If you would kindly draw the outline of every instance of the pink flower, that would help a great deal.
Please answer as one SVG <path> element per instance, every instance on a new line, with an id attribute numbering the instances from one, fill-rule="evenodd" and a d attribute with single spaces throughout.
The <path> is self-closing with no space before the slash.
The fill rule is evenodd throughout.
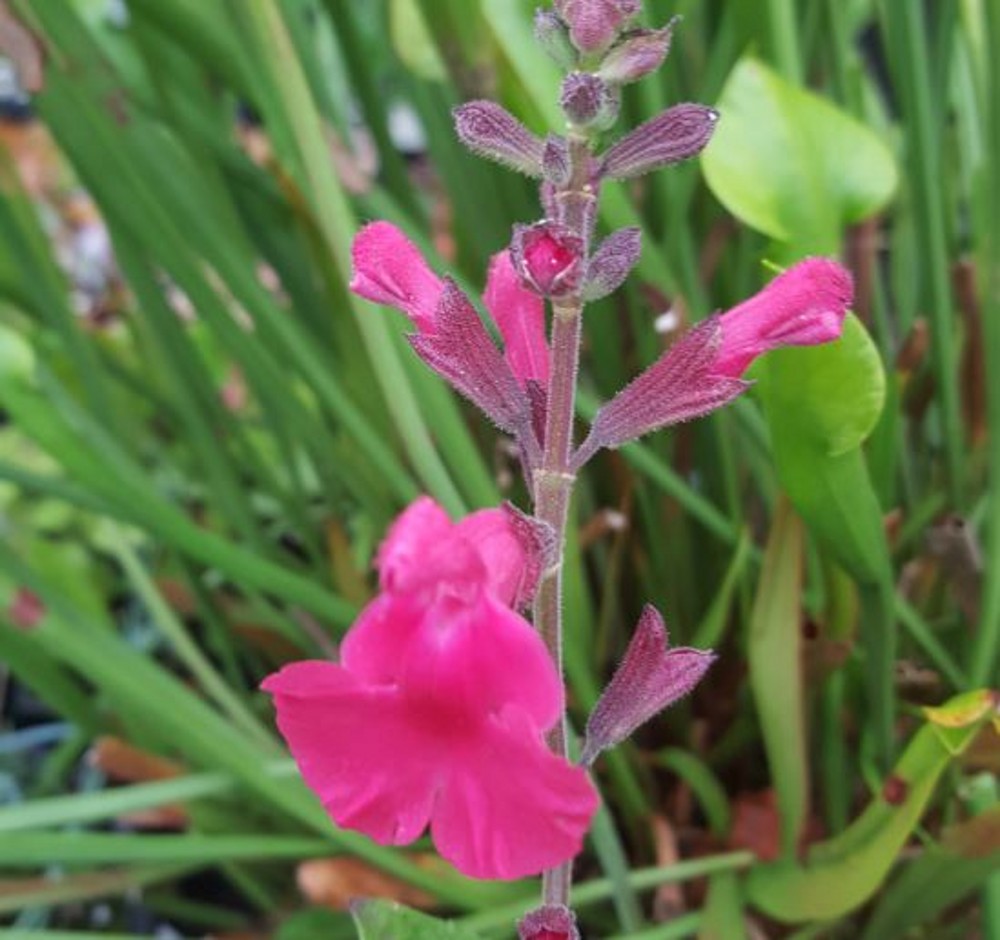
<path id="1" fill-rule="evenodd" d="M 757 356 L 780 346 L 820 344 L 838 339 L 844 319 L 853 299 L 853 288 L 851 276 L 841 265 L 827 258 L 810 258 L 796 264 L 775 278 L 757 294 L 722 315 L 718 321 L 722 331 L 721 343 L 712 370 L 712 374 L 739 377 Z"/>
<path id="2" fill-rule="evenodd" d="M 528 381 L 535 381 L 546 387 L 549 378 L 550 364 L 550 352 L 546 337 L 544 305 L 540 297 L 523 287 L 511 262 L 509 250 L 493 256 L 483 299 L 486 307 L 504 339 L 505 356 L 512 371 L 523 387 Z"/>
<path id="3" fill-rule="evenodd" d="M 275 696 L 278 722 L 305 779 L 338 825 L 363 832 L 382 844 L 407 844 L 428 828 L 442 856 L 471 877 L 511 879 L 537 873 L 575 856 L 598 801 L 585 772 L 549 752 L 542 734 L 558 720 L 562 705 L 562 683 L 535 630 L 507 605 L 527 600 L 541 569 L 539 543 L 533 539 L 528 521 L 505 510 L 483 510 L 454 525 L 432 500 L 421 497 L 393 525 L 377 557 L 382 593 L 364 610 L 343 641 L 340 664 L 313 661 L 292 664 L 266 679 L 262 687 Z"/>
<path id="4" fill-rule="evenodd" d="M 432 271 L 418 250 L 397 227 L 384 221 L 369 224 L 355 238 L 352 249 L 354 269 L 350 287 L 353 292 L 373 302 L 396 307 L 408 315 L 421 335 L 434 336 L 441 332 L 441 305 L 445 297 L 446 282 Z M 505 251 L 494 256 L 490 268 L 483 300 L 504 341 L 505 357 L 514 375 L 523 387 L 529 380 L 547 384 L 549 370 L 549 351 L 546 339 L 544 309 L 538 297 L 522 286 L 512 266 L 509 253 Z M 466 316 L 476 316 L 470 304 Z"/>
<path id="5" fill-rule="evenodd" d="M 437 304 L 444 287 L 442 280 L 430 269 L 420 252 L 402 232 L 390 223 L 379 221 L 368 225 L 357 234 L 352 245 L 353 276 L 349 286 L 354 293 L 376 303 L 393 306 L 403 311 L 420 331 L 432 331 Z"/>

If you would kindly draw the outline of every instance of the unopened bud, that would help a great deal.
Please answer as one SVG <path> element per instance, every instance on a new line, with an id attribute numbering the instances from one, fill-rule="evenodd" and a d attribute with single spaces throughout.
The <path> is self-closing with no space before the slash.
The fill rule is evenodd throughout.
<path id="1" fill-rule="evenodd" d="M 548 10 L 538 9 L 535 14 L 534 27 L 535 39 L 550 58 L 558 65 L 567 70 L 574 68 L 577 62 L 578 54 L 570 40 L 568 28 L 556 14 Z"/>
<path id="2" fill-rule="evenodd" d="M 475 154 L 536 178 L 542 176 L 544 142 L 501 106 L 491 101 L 482 100 L 465 103 L 454 109 L 453 114 L 458 138 Z"/>
<path id="3" fill-rule="evenodd" d="M 619 288 L 638 261 L 641 253 L 641 229 L 634 227 L 616 230 L 602 242 L 591 257 L 588 267 L 586 284 L 582 293 L 585 301 L 593 301 L 601 299 Z"/>
<path id="4" fill-rule="evenodd" d="M 545 221 L 531 226 L 515 225 L 510 250 L 514 267 L 525 286 L 545 297 L 556 299 L 570 296 L 578 291 L 583 281 L 585 263 L 583 241 L 559 223 Z"/>
<path id="5" fill-rule="evenodd" d="M 518 940 L 579 940 L 580 935 L 577 929 L 575 916 L 569 908 L 559 905 L 546 905 L 527 914 L 518 924 Z"/>
<path id="6" fill-rule="evenodd" d="M 569 28 L 571 43 L 582 52 L 588 54 L 602 51 L 611 45 L 630 20 L 640 12 L 642 0 L 554 0 L 554 8 Z"/>
<path id="7" fill-rule="evenodd" d="M 621 742 L 640 726 L 664 708 L 686 695 L 697 685 L 715 658 L 715 653 L 688 648 L 669 649 L 667 633 L 662 617 L 654 607 L 646 605 L 622 661 L 588 719 L 581 763 L 587 765 L 593 762 L 600 752 Z"/>
<path id="8" fill-rule="evenodd" d="M 602 62 L 597 74 L 607 82 L 618 85 L 635 82 L 660 68 L 669 53 L 675 17 L 667 26 L 659 30 L 638 30 L 629 34 L 619 43 L 611 49 Z"/>
<path id="9" fill-rule="evenodd" d="M 705 106 L 694 104 L 682 104 L 670 108 L 632 131 L 610 148 L 604 155 L 601 165 L 602 176 L 614 179 L 626 179 L 642 175 L 663 166 L 679 162 L 697 155 L 709 142 L 718 120 L 718 112 Z"/>
<path id="10" fill-rule="evenodd" d="M 570 122 L 580 128 L 603 130 L 611 126 L 617 118 L 619 109 L 619 95 L 604 80 L 594 74 L 579 72 L 574 72 L 567 76 L 562 85 L 560 103 L 564 113 Z"/>

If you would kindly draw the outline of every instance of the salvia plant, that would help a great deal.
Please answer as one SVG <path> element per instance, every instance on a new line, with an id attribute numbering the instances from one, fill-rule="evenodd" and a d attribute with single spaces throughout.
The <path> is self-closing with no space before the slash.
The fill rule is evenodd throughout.
<path id="1" fill-rule="evenodd" d="M 587 305 L 619 289 L 640 259 L 640 231 L 628 227 L 596 238 L 598 204 L 604 182 L 640 177 L 696 156 L 707 146 L 721 115 L 705 105 L 681 103 L 616 137 L 622 87 L 657 71 L 667 58 L 675 22 L 658 29 L 634 29 L 639 0 L 559 0 L 536 15 L 535 38 L 566 72 L 558 96 L 566 127 L 538 136 L 495 102 L 479 99 L 454 110 L 456 135 L 474 153 L 538 180 L 542 219 L 514 225 L 510 242 L 490 263 L 480 309 L 451 277 L 434 272 L 399 228 L 380 220 L 367 225 L 354 239 L 352 291 L 369 301 L 398 308 L 414 327 L 408 339 L 415 354 L 514 441 L 532 506 L 523 510 L 507 504 L 453 520 L 432 498 L 420 497 L 394 522 L 377 555 L 380 591 L 345 635 L 338 662 L 310 661 L 287 665 L 263 683 L 276 702 L 278 724 L 305 778 L 338 826 L 359 831 L 386 845 L 410 844 L 428 829 L 440 854 L 467 876 L 506 880 L 543 874 L 542 905 L 520 920 L 520 937 L 538 940 L 579 937 L 570 905 L 572 866 L 599 803 L 587 769 L 606 751 L 695 687 L 715 659 L 712 651 L 670 647 L 663 618 L 653 606 L 645 607 L 621 663 L 591 713 L 578 755 L 564 715 L 562 577 L 568 512 L 577 476 L 600 449 L 620 447 L 650 432 L 703 416 L 735 399 L 751 385 L 743 376 L 757 357 L 779 346 L 822 344 L 838 338 L 852 298 L 852 279 L 836 261 L 809 257 L 780 273 L 756 296 L 695 326 L 597 411 L 581 443 L 573 437 L 576 384 Z"/>

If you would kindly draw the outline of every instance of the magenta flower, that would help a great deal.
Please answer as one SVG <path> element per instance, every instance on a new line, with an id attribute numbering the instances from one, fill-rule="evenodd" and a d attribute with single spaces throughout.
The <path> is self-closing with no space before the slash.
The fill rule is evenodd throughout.
<path id="1" fill-rule="evenodd" d="M 852 277 L 841 265 L 827 258 L 814 257 L 799 262 L 775 278 L 757 294 L 722 315 L 718 321 L 722 331 L 721 344 L 712 368 L 713 374 L 739 377 L 756 357 L 774 348 L 792 345 L 816 345 L 837 339 L 840 335 L 844 319 L 853 299 Z"/>
<path id="2" fill-rule="evenodd" d="M 548 383 L 550 367 L 550 350 L 546 337 L 544 305 L 542 299 L 522 285 L 511 261 L 509 250 L 493 256 L 483 297 L 484 304 L 497 326 L 504 341 L 505 357 L 512 371 L 522 385 L 534 380 L 544 386 Z"/>
<path id="3" fill-rule="evenodd" d="M 706 415 L 741 395 L 752 384 L 740 378 L 755 358 L 779 346 L 821 344 L 838 338 L 854 293 L 850 275 L 840 264 L 825 258 L 811 258 L 794 265 L 749 299 L 721 315 L 714 316 L 697 325 L 598 411 L 588 436 L 573 458 L 573 469 L 579 469 L 599 448 L 616 448 L 654 430 Z"/>
<path id="4" fill-rule="evenodd" d="M 420 498 L 393 525 L 377 559 L 382 593 L 364 610 L 343 641 L 340 664 L 316 661 L 291 664 L 266 679 L 262 687 L 275 696 L 278 724 L 305 779 L 338 825 L 360 831 L 383 844 L 409 844 L 428 827 L 441 855 L 470 877 L 511 879 L 538 873 L 575 856 L 598 801 L 585 772 L 547 750 L 542 735 L 559 720 L 563 693 L 560 679 L 536 631 L 509 606 L 528 600 L 543 566 L 541 542 L 534 524 L 510 510 L 482 510 L 455 525 L 430 498 Z"/>
<path id="5" fill-rule="evenodd" d="M 395 307 L 403 311 L 420 331 L 432 330 L 436 308 L 444 287 L 442 280 L 430 269 L 420 252 L 401 231 L 390 223 L 379 221 L 368 225 L 357 234 L 352 244 L 353 276 L 349 286 L 352 291 L 362 297 L 376 303 Z"/>

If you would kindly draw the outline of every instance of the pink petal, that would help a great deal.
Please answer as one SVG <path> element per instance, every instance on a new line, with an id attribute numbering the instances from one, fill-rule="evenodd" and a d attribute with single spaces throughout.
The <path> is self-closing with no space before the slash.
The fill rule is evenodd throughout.
<path id="1" fill-rule="evenodd" d="M 546 338 L 544 304 L 540 297 L 523 287 L 511 262 L 509 250 L 495 255 L 491 262 L 483 301 L 503 337 L 505 348 L 504 353 L 511 370 L 522 386 L 530 379 L 547 386 L 550 367 L 550 352 Z"/>
<path id="2" fill-rule="evenodd" d="M 549 729 L 557 719 L 563 700 L 562 683 L 540 637 L 530 624 L 495 598 L 480 594 L 471 602 L 443 591 L 429 601 L 408 595 L 383 595 L 368 605 L 345 637 L 340 650 L 343 667 L 369 684 L 404 687 L 409 695 L 426 703 L 435 702 L 436 710 L 460 709 L 469 715 L 485 717 L 516 701 L 541 730 Z"/>
<path id="3" fill-rule="evenodd" d="M 539 634 L 527 621 L 489 595 L 481 595 L 473 604 L 458 603 L 444 595 L 426 610 L 419 627 L 411 636 L 402 657 L 403 669 L 399 684 L 411 698 L 442 711 L 457 708 L 467 715 L 484 718 L 499 713 L 507 704 L 516 703 L 539 730 L 548 730 L 559 717 L 563 701 L 562 682 Z"/>
<path id="4" fill-rule="evenodd" d="M 476 549 L 483 562 L 487 575 L 488 586 L 499 600 L 511 607 L 522 608 L 532 601 L 540 577 L 550 560 L 553 548 L 551 528 L 532 517 L 524 515 L 508 503 L 501 508 L 481 510 L 470 515 L 457 524 L 457 532 Z"/>
<path id="5" fill-rule="evenodd" d="M 336 824 L 365 833 L 381 844 L 406 844 L 419 837 L 428 823 L 442 779 L 433 738 L 409 716 L 407 704 L 392 689 L 367 689 L 347 671 L 331 663 L 306 662 L 289 665 L 265 681 L 262 687 L 275 696 L 278 725 L 308 786 L 316 792 Z"/>
<path id="6" fill-rule="evenodd" d="M 379 550 L 376 562 L 380 575 L 380 585 L 385 591 L 411 592 L 423 586 L 444 580 L 471 583 L 482 583 L 485 575 L 476 553 L 456 534 L 455 527 L 444 510 L 429 497 L 423 495 L 413 502 L 394 522 Z"/>
<path id="7" fill-rule="evenodd" d="M 454 767 L 433 810 L 432 833 L 439 852 L 464 874 L 477 878 L 512 879 L 532 875 L 571 859 L 580 851 L 585 833 L 599 802 L 585 771 L 550 753 L 529 721 L 514 708 L 486 725 L 460 764 Z"/>
<path id="8" fill-rule="evenodd" d="M 443 282 L 429 268 L 420 252 L 399 229 L 387 222 L 380 221 L 368 225 L 357 234 L 352 245 L 353 273 L 350 288 L 353 292 L 373 302 L 396 307 L 406 313 L 420 331 L 434 331 L 434 313 L 443 288 Z"/>
<path id="9" fill-rule="evenodd" d="M 780 346 L 821 344 L 839 337 L 844 319 L 853 299 L 852 277 L 842 266 L 827 258 L 811 258 L 800 262 L 779 275 L 757 294 L 721 316 L 722 341 L 713 373 L 738 377 L 758 355 Z"/>

